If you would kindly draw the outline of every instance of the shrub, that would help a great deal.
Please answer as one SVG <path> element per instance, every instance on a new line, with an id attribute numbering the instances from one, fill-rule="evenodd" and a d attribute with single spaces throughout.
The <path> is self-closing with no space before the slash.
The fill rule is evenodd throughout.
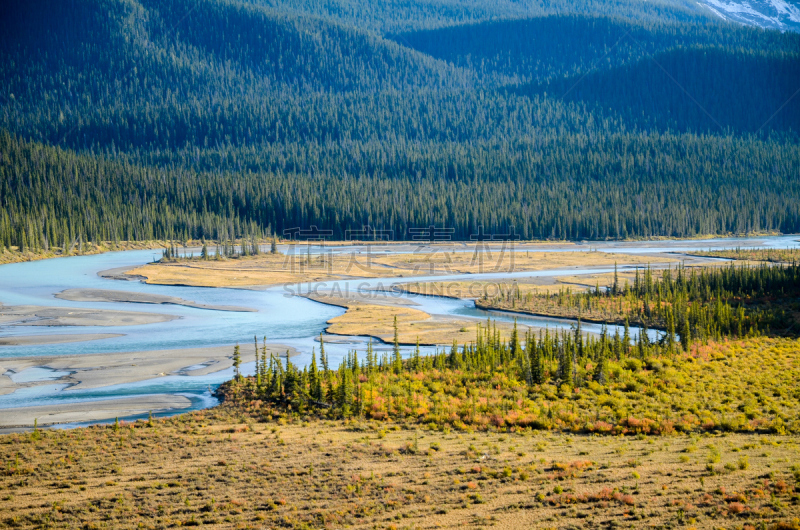
<path id="1" fill-rule="evenodd" d="M 734 514 L 740 514 L 744 512 L 746 508 L 745 505 L 739 502 L 733 502 L 728 505 L 728 509 L 729 513 Z"/>

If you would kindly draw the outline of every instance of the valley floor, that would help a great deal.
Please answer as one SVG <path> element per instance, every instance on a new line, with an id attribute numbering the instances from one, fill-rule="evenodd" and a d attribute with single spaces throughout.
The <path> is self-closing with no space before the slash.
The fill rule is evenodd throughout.
<path id="1" fill-rule="evenodd" d="M 214 409 L 151 422 L 13 434 L 0 437 L 0 456 L 4 464 L 0 487 L 0 526 L 14 528 L 164 528 L 201 525 L 213 528 L 614 528 L 797 528 L 800 515 L 800 436 L 721 434 L 621 437 L 579 435 L 551 432 L 454 432 L 381 422 L 275 418 L 267 423 L 251 423 L 231 404 Z"/>

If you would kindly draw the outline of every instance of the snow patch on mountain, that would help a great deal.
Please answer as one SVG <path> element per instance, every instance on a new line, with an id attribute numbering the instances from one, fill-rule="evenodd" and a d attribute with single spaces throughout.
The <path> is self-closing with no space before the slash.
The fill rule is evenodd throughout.
<path id="1" fill-rule="evenodd" d="M 784 31 L 788 30 L 800 32 L 800 0 L 697 0 L 700 4 L 706 7 L 718 16 L 724 19 L 752 25 Z"/>

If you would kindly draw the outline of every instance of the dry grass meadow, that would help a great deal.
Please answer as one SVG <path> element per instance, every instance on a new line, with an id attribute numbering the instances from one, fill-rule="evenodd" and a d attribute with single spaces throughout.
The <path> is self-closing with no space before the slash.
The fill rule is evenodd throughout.
<path id="1" fill-rule="evenodd" d="M 394 338 L 394 319 L 397 317 L 398 343 L 406 345 L 415 344 L 417 340 L 421 345 L 452 345 L 454 340 L 461 344 L 474 340 L 476 325 L 475 320 L 465 320 L 431 315 L 415 308 L 406 306 L 371 303 L 357 299 L 328 296 L 321 293 L 311 299 L 334 305 L 338 305 L 347 309 L 344 314 L 333 318 L 327 322 L 326 333 L 337 335 L 354 336 L 370 336 L 391 344 Z M 513 325 L 509 324 L 497 323 L 497 328 L 504 340 L 510 337 Z M 520 326 L 523 332 L 527 328 Z"/>
<path id="2" fill-rule="evenodd" d="M 146 277 L 147 283 L 215 287 L 263 287 L 288 283 L 317 282 L 351 278 L 400 278 L 436 274 L 451 274 L 526 271 L 588 266 L 639 265 L 646 266 L 654 257 L 598 252 L 498 252 L 455 252 L 435 251 L 404 254 L 352 253 L 344 254 L 304 255 L 301 250 L 291 254 L 267 254 L 218 260 L 182 259 L 151 264 L 129 271 L 128 274 Z M 662 263 L 678 260 L 658 257 L 657 262 Z"/>
<path id="3" fill-rule="evenodd" d="M 482 432 L 431 430 L 417 425 L 367 421 L 277 417 L 265 423 L 254 423 L 229 404 L 217 408 L 166 419 L 80 429 L 12 434 L 0 437 L 0 456 L 5 464 L 0 484 L 0 526 L 11 528 L 169 528 L 189 526 L 216 528 L 669 528 L 798 528 L 800 480 L 800 440 L 797 436 L 722 434 L 623 437 L 582 435 L 542 431 Z"/>

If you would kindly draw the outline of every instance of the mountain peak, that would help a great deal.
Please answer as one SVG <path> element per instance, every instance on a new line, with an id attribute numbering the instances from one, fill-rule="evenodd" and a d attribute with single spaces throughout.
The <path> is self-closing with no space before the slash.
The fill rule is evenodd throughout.
<path id="1" fill-rule="evenodd" d="M 771 29 L 800 32 L 800 6 L 796 1 L 776 0 L 699 0 L 700 4 L 708 8 L 718 16 L 724 19 Z"/>

